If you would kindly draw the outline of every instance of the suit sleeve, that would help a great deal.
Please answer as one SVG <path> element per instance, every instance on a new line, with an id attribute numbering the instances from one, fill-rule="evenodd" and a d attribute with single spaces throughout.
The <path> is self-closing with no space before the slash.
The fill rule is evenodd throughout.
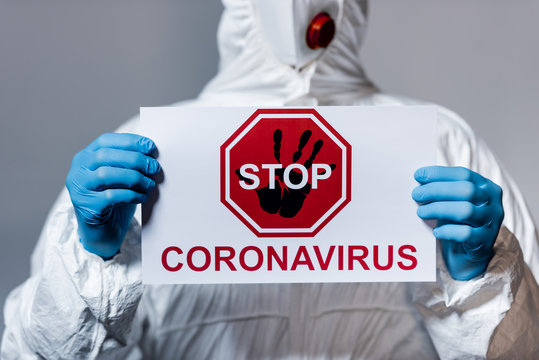
<path id="1" fill-rule="evenodd" d="M 141 332 L 134 317 L 143 291 L 140 279 L 140 246 L 139 239 L 140 229 L 136 221 L 132 222 L 121 250 L 113 259 L 107 261 L 84 250 L 79 240 L 74 212 L 65 188 L 49 215 L 33 255 L 31 277 L 11 292 L 6 301 L 4 312 L 6 327 L 2 341 L 2 359 L 35 358 L 57 359 L 72 358 L 82 359 L 139 357 L 137 345 Z"/>

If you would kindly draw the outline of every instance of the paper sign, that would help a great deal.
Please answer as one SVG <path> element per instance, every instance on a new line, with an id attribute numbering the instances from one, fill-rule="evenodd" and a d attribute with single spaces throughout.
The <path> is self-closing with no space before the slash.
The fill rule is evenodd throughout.
<path id="1" fill-rule="evenodd" d="M 345 282 L 435 281 L 435 241 L 430 228 L 416 216 L 417 204 L 411 199 L 411 192 L 417 184 L 412 176 L 418 167 L 435 164 L 437 111 L 433 106 L 366 107 L 332 107 L 263 109 L 247 107 L 183 107 L 141 108 L 141 134 L 150 138 L 157 144 L 163 177 L 153 200 L 143 205 L 142 250 L 143 282 L 154 284 Z"/>

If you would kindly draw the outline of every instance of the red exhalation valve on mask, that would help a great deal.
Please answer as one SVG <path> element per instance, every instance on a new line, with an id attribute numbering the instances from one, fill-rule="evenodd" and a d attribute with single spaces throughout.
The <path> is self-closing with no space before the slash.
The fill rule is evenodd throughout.
<path id="1" fill-rule="evenodd" d="M 326 48 L 332 40 L 334 36 L 335 32 L 335 24 L 332 18 L 326 12 L 322 12 L 315 15 L 308 27 L 306 34 L 306 41 L 309 48 L 314 49 L 322 48 Z"/>

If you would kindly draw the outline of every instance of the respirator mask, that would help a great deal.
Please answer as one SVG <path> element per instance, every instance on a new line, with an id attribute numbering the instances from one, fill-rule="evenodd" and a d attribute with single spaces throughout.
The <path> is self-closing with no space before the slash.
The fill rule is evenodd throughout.
<path id="1" fill-rule="evenodd" d="M 254 0 L 256 14 L 264 39 L 271 49 L 274 55 L 283 63 L 297 69 L 301 69 L 322 55 L 324 51 L 333 39 L 336 31 L 336 25 L 342 15 L 343 0 Z"/>

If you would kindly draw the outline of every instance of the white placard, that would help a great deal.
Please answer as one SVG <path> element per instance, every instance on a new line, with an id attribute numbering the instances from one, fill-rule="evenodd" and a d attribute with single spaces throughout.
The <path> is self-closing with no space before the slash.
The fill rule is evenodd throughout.
<path id="1" fill-rule="evenodd" d="M 416 216 L 417 205 L 410 196 L 416 184 L 412 174 L 420 167 L 435 164 L 437 110 L 429 106 L 409 106 L 387 107 L 363 106 L 359 107 L 319 107 L 304 109 L 283 108 L 256 115 L 258 109 L 253 107 L 180 107 L 142 108 L 139 133 L 152 139 L 157 145 L 164 176 L 154 200 L 143 206 L 142 249 L 143 282 L 153 284 L 348 282 L 435 281 L 435 241 L 430 228 Z M 291 126 L 296 117 L 315 124 L 311 136 L 302 132 L 302 140 Z M 341 190 L 333 207 L 322 208 L 330 195 L 320 195 L 331 187 Z M 269 186 L 272 177 L 273 186 L 270 198 L 262 198 L 261 188 Z M 301 216 L 319 216 L 322 220 L 304 225 Z M 289 122 L 277 128 L 270 118 L 286 117 Z M 253 167 L 256 157 L 263 157 L 262 162 L 275 164 Z M 324 138 L 324 144 L 315 152 L 316 138 Z M 331 149 L 338 155 L 333 161 L 326 158 Z M 294 205 L 285 199 L 285 193 L 294 195 Z M 282 230 L 292 221 L 297 221 L 291 230 Z M 297 161 L 292 156 L 299 148 Z M 241 201 L 251 204 L 247 210 Z M 245 152 L 247 144 L 254 150 Z M 263 124 L 272 131 L 264 132 Z M 310 164 L 306 159 L 310 156 L 314 159 Z"/>

